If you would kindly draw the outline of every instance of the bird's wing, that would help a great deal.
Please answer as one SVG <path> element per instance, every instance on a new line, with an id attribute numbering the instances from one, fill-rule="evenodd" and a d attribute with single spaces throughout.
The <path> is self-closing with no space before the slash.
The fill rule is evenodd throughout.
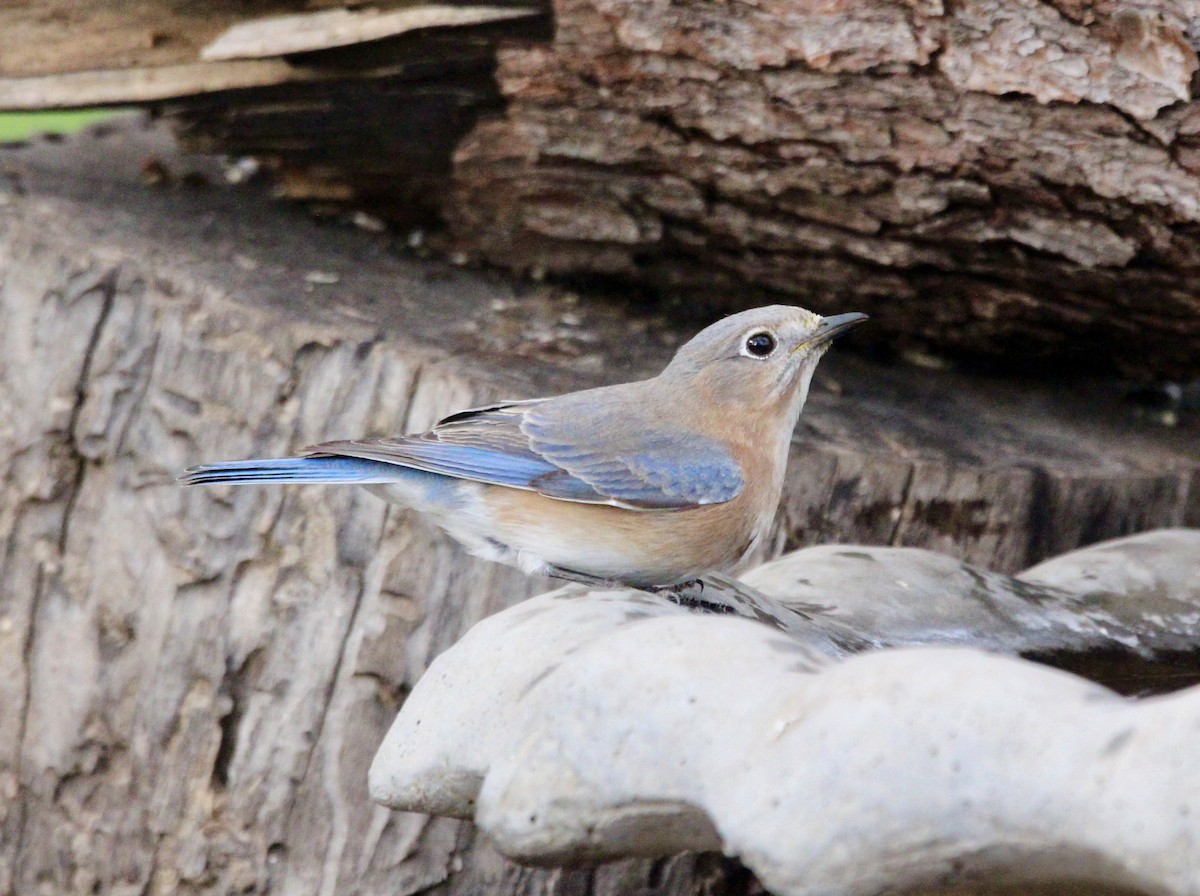
<path id="1" fill-rule="evenodd" d="M 463 479 L 533 491 L 558 500 L 609 505 L 642 510 L 681 509 L 728 501 L 742 491 L 743 478 L 740 466 L 724 447 L 707 437 L 644 426 L 619 426 L 601 416 L 556 412 L 542 400 L 495 405 L 458 413 L 444 419 L 427 433 L 396 438 L 324 443 L 307 449 L 310 454 L 356 457 L 400 465 Z"/>

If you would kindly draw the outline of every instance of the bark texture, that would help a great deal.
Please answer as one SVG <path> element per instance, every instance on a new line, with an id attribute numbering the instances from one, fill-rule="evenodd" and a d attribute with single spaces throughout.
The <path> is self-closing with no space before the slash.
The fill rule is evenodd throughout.
<path id="1" fill-rule="evenodd" d="M 1146 380 L 1200 376 L 1200 104 L 1193 101 L 1200 6 L 1193 0 L 963 0 L 804 0 L 556 0 L 550 16 L 544 3 L 383 2 L 371 7 L 345 2 L 224 4 L 55 0 L 0 8 L 0 31 L 13 36 L 0 63 L 0 109 L 107 103 L 161 104 L 197 148 L 268 158 L 286 196 L 343 207 L 366 208 L 409 225 L 445 219 L 448 247 L 512 269 L 617 277 L 713 310 L 782 299 L 827 311 L 855 308 L 873 313 L 877 346 L 997 366 L 1117 370 Z M 381 31 L 365 22 L 375 12 L 442 23 L 412 31 Z M 351 37 L 325 17 L 333 13 L 360 17 Z M 288 27 L 267 20 L 292 12 Z"/>
<path id="2" fill-rule="evenodd" d="M 1191 100 L 1200 9 L 1194 3 L 1022 2 L 707 2 L 703 0 L 557 0 L 555 42 L 509 46 L 499 57 L 498 79 L 508 104 L 503 118 L 479 124 L 455 154 L 456 193 L 448 210 L 454 241 L 502 265 L 615 275 L 736 308 L 775 297 L 829 311 L 855 309 L 873 313 L 877 342 L 988 363 L 1085 364 L 1147 375 L 1194 375 L 1200 371 L 1200 264 L 1200 105 Z"/>
<path id="3" fill-rule="evenodd" d="M 288 452 L 321 439 L 419 429 L 448 411 L 499 396 L 524 397 L 651 373 L 685 334 L 613 306 L 585 306 L 546 288 L 520 290 L 392 254 L 385 238 L 319 226 L 244 191 L 142 186 L 138 166 L 149 156 L 178 173 L 186 168 L 152 135 L 1 152 L 0 179 L 0 893 L 630 893 L 742 893 L 748 881 L 737 865 L 707 856 L 619 864 L 592 871 L 531 871 L 506 863 L 459 823 L 387 812 L 367 798 L 366 769 L 394 713 L 427 664 L 475 621 L 542 588 L 513 571 L 472 560 L 420 521 L 353 489 L 180 490 L 173 477 L 194 461 Z M 799 436 L 772 554 L 787 546 L 838 540 L 931 547 L 1007 571 L 1103 536 L 1200 521 L 1195 429 L 1165 429 L 1141 420 L 1102 384 L 1074 383 L 1060 393 L 901 368 L 885 369 L 846 359 L 823 368 Z"/>

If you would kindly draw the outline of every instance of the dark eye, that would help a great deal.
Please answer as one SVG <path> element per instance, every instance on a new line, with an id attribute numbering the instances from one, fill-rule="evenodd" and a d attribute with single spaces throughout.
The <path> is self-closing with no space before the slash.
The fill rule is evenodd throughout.
<path id="1" fill-rule="evenodd" d="M 760 358 L 769 356 L 775 349 L 777 344 L 775 339 L 771 334 L 764 332 L 760 332 L 752 335 L 747 338 L 745 345 L 748 352 L 752 355 Z"/>

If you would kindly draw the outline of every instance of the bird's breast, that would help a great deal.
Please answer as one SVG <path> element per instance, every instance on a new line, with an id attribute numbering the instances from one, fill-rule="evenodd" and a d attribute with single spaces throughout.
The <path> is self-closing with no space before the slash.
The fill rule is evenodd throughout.
<path id="1" fill-rule="evenodd" d="M 768 526 L 775 506 L 765 515 L 748 488 L 731 501 L 679 510 L 639 511 L 598 504 L 588 504 L 556 500 L 535 493 L 500 487 L 487 487 L 479 495 L 495 539 L 557 567 L 598 577 L 645 585 L 670 585 L 713 571 L 725 571 L 737 564 L 754 541 L 762 536 L 764 515 Z"/>

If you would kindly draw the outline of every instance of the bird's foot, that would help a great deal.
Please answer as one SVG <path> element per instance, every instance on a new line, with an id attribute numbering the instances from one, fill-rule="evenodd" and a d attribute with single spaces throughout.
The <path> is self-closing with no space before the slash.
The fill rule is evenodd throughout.
<path id="1" fill-rule="evenodd" d="M 612 590 L 631 588 L 666 597 L 670 601 L 680 606 L 707 612 L 727 614 L 737 612 L 735 608 L 720 600 L 708 600 L 703 597 L 706 585 L 704 580 L 696 579 L 665 586 L 644 586 L 598 577 L 559 567 L 552 566 L 545 572 L 549 576 L 579 583 L 593 589 Z"/>
<path id="2" fill-rule="evenodd" d="M 662 594 L 677 605 L 706 612 L 726 614 L 736 612 L 734 608 L 722 600 L 710 600 L 703 597 L 705 591 L 706 583 L 700 579 L 696 579 L 670 586 L 653 587 L 645 589 L 654 593 Z"/>
<path id="3" fill-rule="evenodd" d="M 671 585 L 659 586 L 647 586 L 642 589 L 654 593 L 660 593 L 670 595 L 683 595 L 692 590 L 702 593 L 704 589 L 704 582 L 700 579 L 695 579 Z"/>

